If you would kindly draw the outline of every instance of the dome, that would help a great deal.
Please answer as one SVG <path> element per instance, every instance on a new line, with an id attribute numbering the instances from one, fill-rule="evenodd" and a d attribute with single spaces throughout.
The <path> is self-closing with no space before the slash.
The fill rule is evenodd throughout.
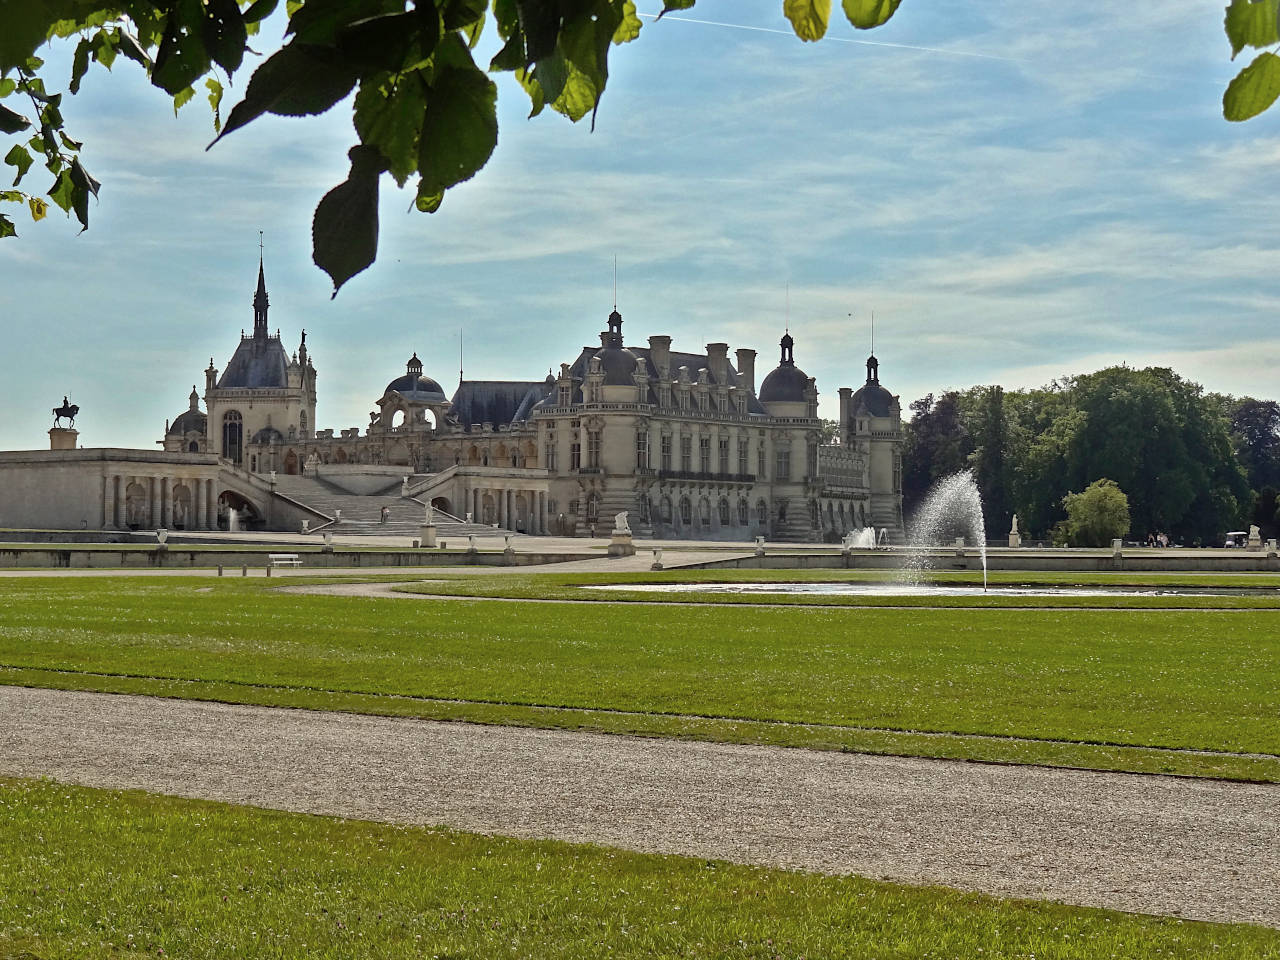
<path id="1" fill-rule="evenodd" d="M 206 434 L 207 417 L 204 412 L 197 410 L 187 410 L 173 420 L 169 434 L 181 436 L 189 433 Z"/>
<path id="2" fill-rule="evenodd" d="M 415 352 L 406 365 L 406 373 L 390 382 L 383 393 L 398 392 L 408 400 L 426 403 L 443 403 L 447 401 L 442 388 L 436 381 L 422 374 L 422 364 Z"/>
<path id="3" fill-rule="evenodd" d="M 189 408 L 173 420 L 167 435 L 183 436 L 189 433 L 205 434 L 207 425 L 207 415 L 199 409 L 199 396 L 193 384 L 192 392 L 189 396 Z"/>
<path id="4" fill-rule="evenodd" d="M 390 382 L 384 392 L 398 392 L 410 400 L 418 400 L 424 402 L 447 402 L 442 387 L 434 380 L 426 376 L 415 376 L 406 374 Z"/>
<path id="5" fill-rule="evenodd" d="M 869 414 L 874 417 L 888 417 L 893 416 L 892 409 L 896 397 L 877 382 L 869 382 L 853 394 L 850 404 L 850 410 L 857 411 L 860 405 L 865 407 Z"/>
<path id="6" fill-rule="evenodd" d="M 807 375 L 795 365 L 793 355 L 794 342 L 788 332 L 779 342 L 782 350 L 780 364 L 766 376 L 761 385 L 759 399 L 762 403 L 779 402 L 805 402 L 809 379 Z"/>
<path id="7" fill-rule="evenodd" d="M 634 386 L 634 375 L 639 363 L 638 358 L 623 345 L 621 330 L 622 317 L 616 309 L 608 317 L 608 331 L 601 334 L 602 348 L 594 354 L 594 358 L 600 360 L 601 368 L 605 375 L 604 385 Z"/>
<path id="8" fill-rule="evenodd" d="M 878 376 L 878 361 L 874 354 L 867 359 L 867 380 L 863 387 L 856 391 L 850 399 L 850 412 L 865 408 L 872 417 L 890 417 L 895 415 L 893 409 L 897 402 L 896 397 L 880 384 Z"/>

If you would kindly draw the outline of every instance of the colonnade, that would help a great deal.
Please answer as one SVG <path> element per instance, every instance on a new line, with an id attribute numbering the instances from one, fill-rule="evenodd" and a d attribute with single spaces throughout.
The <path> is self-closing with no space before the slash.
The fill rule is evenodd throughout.
<path id="1" fill-rule="evenodd" d="M 141 528 L 174 528 L 176 520 L 182 520 L 184 530 L 216 530 L 218 517 L 218 494 L 215 480 L 210 478 L 122 475 L 108 475 L 103 477 L 103 502 L 102 525 L 104 529 L 125 529 L 132 523 Z M 130 488 L 134 488 L 132 507 L 133 517 L 130 516 Z"/>
<path id="2" fill-rule="evenodd" d="M 466 510 L 476 523 L 496 523 L 502 529 L 515 530 L 520 518 L 516 500 L 522 497 L 526 505 L 526 519 L 524 532 L 533 535 L 545 535 L 548 531 L 547 506 L 547 495 L 545 491 L 525 489 L 487 488 L 473 487 L 466 495 Z M 488 499 L 493 500 L 494 510 L 491 518 L 485 516 L 485 504 Z"/>

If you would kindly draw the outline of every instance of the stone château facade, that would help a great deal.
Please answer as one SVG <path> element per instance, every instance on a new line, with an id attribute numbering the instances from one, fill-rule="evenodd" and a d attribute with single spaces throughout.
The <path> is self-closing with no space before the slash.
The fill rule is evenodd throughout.
<path id="1" fill-rule="evenodd" d="M 267 327 L 268 296 L 260 263 L 252 336 L 243 336 L 222 374 L 211 364 L 205 372 L 204 414 L 194 389 L 187 410 L 166 426 L 165 451 L 215 454 L 250 475 L 319 476 L 344 470 L 404 474 L 403 492 L 450 514 L 523 532 L 568 535 L 607 530 L 615 514 L 626 510 L 636 535 L 677 539 L 831 540 L 866 526 L 885 530 L 891 543 L 902 540 L 899 400 L 880 384 L 877 358 L 869 357 L 864 386 L 840 389 L 840 417 L 835 442 L 824 443 L 815 382 L 796 365 L 792 335 L 783 334 L 779 363 L 756 387 L 756 351 L 713 343 L 697 354 L 675 351 L 668 336 L 650 336 L 646 346 L 626 344 L 618 311 L 610 313 L 598 347 L 588 346 L 541 381 L 461 381 L 451 397 L 426 374 L 416 353 L 384 390 L 366 429 L 315 430 L 316 378 L 304 335 L 291 358 Z"/>

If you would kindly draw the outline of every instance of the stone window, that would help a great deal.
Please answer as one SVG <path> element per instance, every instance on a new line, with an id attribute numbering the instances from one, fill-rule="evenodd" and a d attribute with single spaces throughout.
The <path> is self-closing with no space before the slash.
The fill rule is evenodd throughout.
<path id="1" fill-rule="evenodd" d="M 790 480 L 791 476 L 791 457 L 789 449 L 779 449 L 776 454 L 775 480 L 784 482 Z"/>
<path id="2" fill-rule="evenodd" d="M 229 410 L 224 414 L 222 429 L 222 455 L 238 464 L 243 461 L 243 424 L 241 414 L 235 410 Z"/>
<path id="3" fill-rule="evenodd" d="M 758 448 L 758 465 L 757 474 L 759 479 L 763 480 L 767 478 L 767 473 L 766 468 L 767 462 L 766 445 L 762 440 Z"/>
<path id="4" fill-rule="evenodd" d="M 601 465 L 601 431 L 597 430 L 588 430 L 588 467 L 593 468 L 599 468 Z"/>
<path id="5" fill-rule="evenodd" d="M 758 523 L 763 526 L 767 524 L 769 515 L 767 503 L 764 499 L 758 499 L 756 507 Z"/>
<path id="6" fill-rule="evenodd" d="M 686 473 L 691 472 L 692 468 L 691 458 L 692 444 L 692 438 L 686 435 L 681 437 L 681 441 L 680 445 L 681 451 L 681 471 Z"/>
<path id="7" fill-rule="evenodd" d="M 592 492 L 587 498 L 586 519 L 587 523 L 594 523 L 598 521 L 599 517 L 600 497 L 598 493 Z"/>
<path id="8" fill-rule="evenodd" d="M 709 473 L 711 469 L 710 464 L 711 452 L 710 441 L 710 437 L 699 437 L 699 470 L 703 473 Z"/>
<path id="9" fill-rule="evenodd" d="M 701 524 L 704 529 L 709 529 L 711 525 L 711 504 L 709 498 L 701 497 L 699 504 L 699 519 Z"/>
<path id="10" fill-rule="evenodd" d="M 555 442 L 554 434 L 548 434 L 544 449 L 544 461 L 547 469 L 554 472 L 557 468 L 557 446 Z"/>
<path id="11" fill-rule="evenodd" d="M 570 447 L 570 469 L 575 471 L 580 469 L 581 465 L 581 443 L 575 438 Z"/>
<path id="12" fill-rule="evenodd" d="M 649 436 L 647 431 L 639 430 L 636 434 L 636 466 L 638 470 L 647 470 L 649 466 Z"/>
<path id="13" fill-rule="evenodd" d="M 722 497 L 719 501 L 718 506 L 719 522 L 721 527 L 728 527 L 731 523 L 731 513 L 729 501 Z"/>
<path id="14" fill-rule="evenodd" d="M 681 524 L 687 527 L 692 525 L 692 506 L 690 498 L 686 496 L 681 498 L 679 507 Z"/>
<path id="15" fill-rule="evenodd" d="M 672 471 L 672 437 L 668 434 L 661 435 L 661 469 L 665 471 Z"/>
<path id="16" fill-rule="evenodd" d="M 718 438 L 718 470 L 721 474 L 725 474 L 729 473 L 729 441 L 728 437 L 722 436 Z"/>
<path id="17" fill-rule="evenodd" d="M 739 439 L 737 444 L 738 462 L 738 473 L 746 476 L 749 472 L 749 442 L 744 439 Z"/>
<path id="18" fill-rule="evenodd" d="M 571 403 L 572 388 L 570 384 L 562 385 L 558 388 L 558 406 L 563 407 L 569 407 Z"/>
<path id="19" fill-rule="evenodd" d="M 746 527 L 750 522 L 748 501 L 744 498 L 740 498 L 737 505 L 738 523 L 739 526 Z"/>
<path id="20" fill-rule="evenodd" d="M 647 495 L 641 495 L 639 502 L 639 513 L 641 522 L 649 523 L 650 517 L 650 502 Z"/>
<path id="21" fill-rule="evenodd" d="M 661 502 L 661 519 L 666 523 L 670 524 L 673 519 L 673 505 L 670 496 L 663 496 Z"/>

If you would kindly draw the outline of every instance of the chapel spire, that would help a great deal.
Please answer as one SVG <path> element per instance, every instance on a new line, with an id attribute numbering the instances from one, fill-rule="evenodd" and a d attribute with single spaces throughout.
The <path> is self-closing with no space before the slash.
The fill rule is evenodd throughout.
<path id="1" fill-rule="evenodd" d="M 253 302 L 254 308 L 254 340 L 266 339 L 268 335 L 267 320 L 269 301 L 266 289 L 263 265 L 262 248 L 262 231 L 260 231 L 260 260 L 258 280 Z"/>

